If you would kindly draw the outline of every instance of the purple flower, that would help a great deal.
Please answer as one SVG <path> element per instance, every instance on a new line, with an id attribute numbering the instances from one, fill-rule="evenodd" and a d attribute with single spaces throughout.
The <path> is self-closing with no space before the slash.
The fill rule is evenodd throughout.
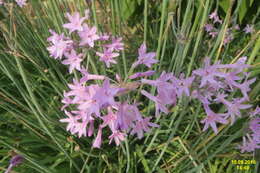
<path id="1" fill-rule="evenodd" d="M 129 75 L 129 79 L 133 79 L 137 78 L 142 77 L 152 76 L 155 72 L 156 71 L 150 71 L 152 70 L 144 72 L 139 72 L 134 74 L 130 76 Z"/>
<path id="2" fill-rule="evenodd" d="M 211 19 L 213 19 L 218 16 L 217 13 L 216 9 L 215 11 L 210 14 L 209 17 Z"/>
<path id="3" fill-rule="evenodd" d="M 210 60 L 209 58 L 205 58 L 204 63 L 204 68 L 201 68 L 193 71 L 193 75 L 194 74 L 201 77 L 200 88 L 201 88 L 207 85 L 208 84 L 216 86 L 220 88 L 222 88 L 222 84 L 220 82 L 216 77 L 225 77 L 225 75 L 224 73 L 219 71 L 220 66 L 218 64 L 210 65 Z"/>
<path id="4" fill-rule="evenodd" d="M 118 57 L 119 55 L 119 53 L 112 52 L 112 49 L 105 49 L 104 53 L 96 52 L 96 56 L 97 54 L 100 58 L 100 61 L 106 62 L 105 63 L 108 68 L 110 67 L 110 63 L 116 64 L 117 62 L 112 58 Z"/>
<path id="5" fill-rule="evenodd" d="M 215 17 L 213 22 L 216 23 L 222 24 L 222 20 L 219 20 L 221 19 L 217 16 L 218 17 Z"/>
<path id="6" fill-rule="evenodd" d="M 114 140 L 117 146 L 122 142 L 120 141 L 124 141 L 125 139 L 126 134 L 123 133 L 117 130 L 115 131 L 113 131 L 112 135 L 109 136 L 110 142 L 109 140 L 109 144 Z"/>
<path id="7" fill-rule="evenodd" d="M 91 28 L 86 24 L 83 24 L 83 30 L 78 32 L 79 35 L 81 40 L 79 45 L 82 46 L 89 45 L 87 46 L 94 47 L 94 41 L 99 39 L 99 36 L 95 33 L 97 32 L 97 28 L 95 26 Z"/>
<path id="8" fill-rule="evenodd" d="M 104 41 L 110 40 L 109 39 L 110 37 L 111 36 L 106 33 L 102 34 L 104 35 L 100 35 L 99 40 Z"/>
<path id="9" fill-rule="evenodd" d="M 255 78 L 248 80 L 247 79 L 251 73 L 243 72 L 246 68 L 250 67 L 250 65 L 245 64 L 246 60 L 247 57 L 242 57 L 238 59 L 236 63 L 232 64 L 220 65 L 221 68 L 227 68 L 231 69 L 231 71 L 226 73 L 224 80 L 225 84 L 231 88 L 231 90 L 232 92 L 234 88 L 239 89 L 242 93 L 245 99 L 247 100 L 249 99 L 247 93 L 251 90 L 249 86 L 253 83 L 254 83 L 256 79 Z M 243 83 L 241 84 L 238 82 L 236 81 L 242 80 L 245 76 L 245 79 Z M 242 72 L 242 76 L 241 74 Z"/>
<path id="10" fill-rule="evenodd" d="M 66 129 L 68 131 L 69 131 L 73 132 L 75 128 L 76 124 L 77 126 L 78 121 L 80 118 L 80 117 L 72 115 L 71 113 L 65 110 L 65 114 L 69 117 L 62 119 L 61 119 L 58 121 L 68 123 Z"/>
<path id="11" fill-rule="evenodd" d="M 234 99 L 231 102 L 227 100 L 224 97 L 226 96 L 222 95 L 218 95 L 217 98 L 217 100 L 223 103 L 226 107 L 228 112 L 227 111 L 227 116 L 230 116 L 231 120 L 231 124 L 233 124 L 235 120 L 235 118 L 236 116 L 241 117 L 241 113 L 240 110 L 245 109 L 247 109 L 251 107 L 251 105 L 246 104 L 242 104 L 245 100 L 244 98 L 240 99 L 242 98 L 237 99 L 239 98 Z"/>
<path id="12" fill-rule="evenodd" d="M 62 57 L 65 53 L 71 49 L 71 45 L 73 44 L 73 41 L 66 38 L 65 38 L 63 33 L 60 35 L 51 30 L 49 31 L 53 34 L 48 39 L 49 42 L 51 42 L 51 45 L 46 49 L 49 51 L 50 55 L 56 59 L 58 59 L 56 58 L 62 59 Z"/>
<path id="13" fill-rule="evenodd" d="M 159 61 L 153 58 L 157 55 L 156 54 L 155 52 L 151 52 L 147 53 L 146 51 L 147 51 L 146 45 L 147 44 L 143 43 L 138 50 L 139 56 L 138 55 L 138 59 L 137 61 L 133 63 L 132 67 L 134 68 L 138 65 L 143 64 L 150 68 L 151 68 L 152 64 L 156 63 Z"/>
<path id="14" fill-rule="evenodd" d="M 71 89 L 69 90 L 71 91 L 67 92 L 67 96 L 74 96 L 73 103 L 75 103 L 85 100 L 86 97 L 87 99 L 89 95 L 88 90 L 90 88 L 88 88 L 81 83 L 74 79 L 73 80 L 73 84 L 68 84 L 68 87 Z"/>
<path id="15" fill-rule="evenodd" d="M 240 89 L 243 95 L 246 100 L 249 100 L 248 94 L 247 94 L 251 89 L 249 86 L 256 81 L 256 78 L 254 78 L 252 79 L 244 81 L 242 84 L 235 83 L 234 86 Z"/>
<path id="16" fill-rule="evenodd" d="M 217 16 L 217 11 L 212 12 L 209 16 L 209 17 L 211 20 L 212 18 L 214 23 L 218 23 L 222 24 L 222 20 L 220 20 L 218 14 Z"/>
<path id="17" fill-rule="evenodd" d="M 117 81 L 117 82 L 122 83 L 123 82 L 121 76 L 120 75 L 116 73 L 115 77 Z"/>
<path id="18" fill-rule="evenodd" d="M 104 117 L 101 117 L 103 121 L 102 125 L 100 126 L 103 128 L 107 126 L 108 125 L 111 130 L 112 131 L 116 130 L 116 125 L 117 115 L 113 112 L 111 107 L 108 107 L 108 111 L 107 115 L 103 116 Z"/>
<path id="19" fill-rule="evenodd" d="M 209 35 L 213 38 L 215 38 L 218 34 L 218 32 L 214 31 L 210 32 L 209 31 Z"/>
<path id="20" fill-rule="evenodd" d="M 93 148 L 100 148 L 102 141 L 102 128 L 100 127 L 99 126 L 98 133 L 95 140 L 94 141 L 92 145 Z"/>
<path id="21" fill-rule="evenodd" d="M 97 75 L 88 73 L 86 69 L 82 68 L 81 68 L 80 72 L 82 72 L 80 73 L 84 75 L 83 76 L 80 80 L 80 83 L 82 83 L 86 82 L 90 80 L 104 80 L 105 78 L 105 76 L 101 75 Z"/>
<path id="22" fill-rule="evenodd" d="M 98 117 L 100 117 L 100 111 L 101 107 L 99 101 L 97 99 L 97 93 L 100 89 L 101 88 L 97 85 L 91 85 L 87 87 L 88 93 L 87 91 L 87 96 L 83 97 L 79 103 L 78 108 L 79 110 L 86 111 L 88 115 L 90 115 L 94 114 Z"/>
<path id="23" fill-rule="evenodd" d="M 254 32 L 254 28 L 253 25 L 251 25 L 247 24 L 243 31 L 247 34 L 249 33 L 253 33 Z"/>
<path id="24" fill-rule="evenodd" d="M 56 33 L 56 32 L 51 29 L 49 29 L 49 31 L 52 35 L 51 36 L 47 38 L 47 41 L 52 43 L 53 44 L 54 44 L 59 41 L 59 40 L 64 38 L 64 34 L 63 33 L 60 35 Z"/>
<path id="25" fill-rule="evenodd" d="M 251 66 L 246 64 L 245 65 L 247 58 L 247 56 L 243 56 L 241 57 L 237 60 L 235 64 L 237 66 L 231 68 L 238 68 L 242 66 L 244 67 L 242 68 L 247 68 Z M 242 69 L 241 71 L 243 71 Z"/>
<path id="26" fill-rule="evenodd" d="M 255 134 L 256 134 L 260 135 L 259 133 L 260 131 L 260 118 L 256 117 L 257 118 L 252 119 L 249 124 L 249 127 L 251 131 Z"/>
<path id="27" fill-rule="evenodd" d="M 132 127 L 134 126 L 134 121 L 135 121 L 142 118 L 142 116 L 137 107 L 137 105 L 129 105 L 129 104 L 125 102 L 123 103 L 118 104 L 118 108 L 116 124 L 116 128 L 119 129 L 124 130 L 128 130 Z"/>
<path id="28" fill-rule="evenodd" d="M 207 130 L 209 127 L 210 125 L 211 127 L 215 133 L 216 135 L 218 132 L 216 124 L 218 121 L 218 123 L 227 124 L 228 122 L 224 117 L 227 115 L 225 114 L 218 114 L 212 111 L 207 104 L 204 104 L 204 108 L 206 112 L 207 116 L 205 119 L 200 122 L 205 124 L 205 125 L 203 129 L 203 131 Z"/>
<path id="29" fill-rule="evenodd" d="M 175 104 L 176 102 L 176 89 L 174 86 L 173 75 L 170 73 L 162 72 L 162 73 L 159 78 L 155 80 L 151 80 L 143 79 L 142 80 L 141 79 L 142 83 L 150 84 L 148 85 L 156 86 L 158 94 L 158 99 L 162 102 L 160 103 L 167 104 Z"/>
<path id="30" fill-rule="evenodd" d="M 10 173 L 10 172 L 13 167 L 18 165 L 22 163 L 24 159 L 21 155 L 16 155 L 12 157 L 10 161 L 10 163 L 6 171 L 4 172 L 6 173 Z"/>
<path id="31" fill-rule="evenodd" d="M 93 98 L 97 101 L 100 107 L 104 107 L 111 106 L 115 105 L 115 101 L 114 98 L 119 90 L 119 88 L 113 87 L 112 88 L 108 79 L 107 79 L 103 82 L 103 86 L 98 89 L 95 94 Z"/>
<path id="32" fill-rule="evenodd" d="M 179 98 L 182 97 L 183 93 L 187 95 L 185 96 L 190 96 L 190 92 L 189 89 L 195 78 L 194 76 L 186 78 L 183 77 L 185 77 L 183 73 L 180 75 L 180 79 L 175 78 L 174 77 L 173 82 L 176 87 L 176 92 Z"/>
<path id="33" fill-rule="evenodd" d="M 78 137 L 81 138 L 83 136 L 87 136 L 87 130 L 86 132 L 88 122 L 86 121 L 82 121 L 84 122 L 79 122 L 76 124 L 74 130 L 70 133 L 74 134 L 78 133 Z"/>
<path id="34" fill-rule="evenodd" d="M 21 7 L 25 6 L 26 4 L 26 0 L 15 0 L 18 6 Z"/>
<path id="35" fill-rule="evenodd" d="M 163 113 L 168 114 L 169 111 L 168 110 L 165 104 L 164 102 L 163 104 L 163 100 L 157 96 L 157 97 L 152 95 L 144 90 L 142 90 L 141 93 L 145 96 L 151 100 L 155 102 L 156 112 L 156 114 L 154 115 L 159 116 L 160 111 L 161 112 L 165 112 Z"/>
<path id="36" fill-rule="evenodd" d="M 247 152 L 254 152 L 255 150 L 260 148 L 260 118 L 258 117 L 253 119 L 252 119 L 249 124 L 249 129 L 251 130 L 247 135 L 243 137 L 243 144 L 238 147 L 240 149 L 242 153 L 246 151 Z M 246 138 L 247 136 L 247 140 Z"/>
<path id="37" fill-rule="evenodd" d="M 0 0 L 0 5 L 3 5 L 4 4 L 3 0 Z"/>
<path id="38" fill-rule="evenodd" d="M 68 123 L 66 130 L 72 132 L 70 133 L 74 134 L 78 133 L 79 139 L 82 136 L 86 136 L 86 132 L 87 124 L 92 121 L 94 120 L 92 116 L 87 115 L 85 112 L 81 111 L 74 111 L 72 112 L 76 114 L 74 116 L 72 113 L 68 112 L 65 109 L 65 112 L 68 117 L 68 118 L 61 119 L 60 122 L 63 122 Z"/>
<path id="39" fill-rule="evenodd" d="M 83 29 L 82 24 L 86 18 L 86 17 L 81 18 L 79 12 L 77 12 L 72 15 L 68 13 L 66 13 L 66 15 L 69 21 L 69 23 L 64 24 L 63 27 L 69 29 L 69 33 L 71 33 L 75 31 L 82 31 Z"/>
<path id="40" fill-rule="evenodd" d="M 222 68 L 227 68 L 231 69 L 237 73 L 237 74 L 243 72 L 245 69 L 250 67 L 250 65 L 246 64 L 247 57 L 245 56 L 244 56 L 240 58 L 233 64 L 222 64 L 218 66 Z"/>
<path id="41" fill-rule="evenodd" d="M 88 137 L 92 136 L 94 132 L 94 120 L 91 120 L 89 123 L 89 127 L 87 131 Z"/>
<path id="42" fill-rule="evenodd" d="M 226 72 L 226 77 L 224 79 L 224 83 L 225 81 L 226 85 L 230 87 L 231 91 L 235 90 L 234 89 L 234 86 L 238 85 L 238 83 L 236 81 L 243 79 L 239 76 L 237 76 L 237 72 L 236 71 L 232 71 L 227 73 Z"/>
<path id="43" fill-rule="evenodd" d="M 72 104 L 74 104 L 72 99 L 70 98 L 66 92 L 63 93 L 63 98 L 61 102 L 65 105 L 63 106 L 62 106 L 61 110 L 63 110 L 67 107 Z"/>
<path id="44" fill-rule="evenodd" d="M 258 143 L 254 140 L 248 135 L 247 134 L 247 139 L 244 135 L 243 140 L 243 144 L 238 147 L 241 151 L 242 153 L 247 152 L 252 152 L 256 150 L 254 149 L 259 149 L 260 147 L 259 143 Z"/>
<path id="45" fill-rule="evenodd" d="M 140 140 L 143 136 L 144 131 L 145 132 L 149 132 L 150 131 L 150 127 L 160 127 L 157 124 L 153 123 L 150 122 L 151 117 L 146 117 L 146 118 L 138 120 L 137 122 L 136 120 L 136 123 L 131 132 L 132 135 L 137 134 L 137 135 Z"/>
<path id="46" fill-rule="evenodd" d="M 124 44 L 120 41 L 122 41 L 122 38 L 121 37 L 117 38 L 112 38 L 112 43 L 111 44 L 107 44 L 103 46 L 109 49 L 111 49 L 111 51 L 115 51 L 113 50 L 118 51 L 125 49 L 124 48 Z"/>
<path id="47" fill-rule="evenodd" d="M 81 53 L 77 55 L 76 51 L 73 48 L 70 53 L 65 54 L 65 56 L 68 58 L 64 60 L 63 59 L 62 64 L 67 65 L 69 65 L 69 73 L 73 73 L 71 72 L 75 69 L 79 71 L 81 70 L 81 65 L 80 65 L 83 60 L 81 57 L 84 55 Z"/>
<path id="48" fill-rule="evenodd" d="M 148 84 L 154 86 L 156 86 L 158 90 L 170 90 L 168 89 L 172 88 L 172 84 L 170 82 L 171 79 L 173 79 L 173 75 L 171 73 L 167 73 L 164 71 L 163 71 L 158 79 L 154 80 L 152 80 L 142 79 L 142 83 Z"/>
<path id="49" fill-rule="evenodd" d="M 201 103 L 206 104 L 211 104 L 210 100 L 211 101 L 212 94 L 213 96 L 212 92 L 206 89 L 204 91 L 202 90 L 203 91 L 199 90 L 193 90 L 191 94 L 191 97 L 199 100 Z"/>
<path id="50" fill-rule="evenodd" d="M 205 24 L 205 31 L 208 32 L 212 31 L 214 28 L 212 24 Z"/>
<path id="51" fill-rule="evenodd" d="M 10 161 L 10 165 L 11 163 L 14 167 L 15 166 L 22 163 L 24 159 L 21 155 L 15 155 L 15 157 L 14 155 Z"/>

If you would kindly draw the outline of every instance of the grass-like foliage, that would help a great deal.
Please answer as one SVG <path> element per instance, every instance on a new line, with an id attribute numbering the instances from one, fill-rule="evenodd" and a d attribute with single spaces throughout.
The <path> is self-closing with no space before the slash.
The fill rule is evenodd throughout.
<path id="1" fill-rule="evenodd" d="M 36 172 L 51 173 L 116 172 L 143 173 L 158 172 L 162 173 L 175 172 L 231 173 L 240 171 L 249 172 L 259 172 L 260 144 L 259 109 L 255 109 L 259 103 L 260 45 L 259 0 L 216 0 L 103 0 L 0 0 L 0 172 Z M 95 115 L 93 134 L 84 136 L 84 129 L 75 130 L 75 123 L 66 131 L 66 124 L 62 123 L 67 116 L 64 112 L 64 94 L 70 90 L 74 79 L 80 80 L 84 66 L 90 74 L 100 75 L 101 80 L 92 80 L 87 84 L 95 87 L 103 85 L 105 89 L 96 91 L 99 95 L 99 116 Z M 124 123 L 102 124 L 102 116 L 107 113 L 107 109 L 115 113 L 119 109 L 115 103 L 127 101 L 131 104 L 136 104 L 142 116 L 133 120 L 136 124 L 139 118 L 149 121 L 149 132 L 144 134 L 136 129 L 141 126 L 131 126 L 131 130 L 122 127 Z M 81 42 L 75 50 L 80 51 L 81 65 L 72 66 L 69 60 L 61 61 L 62 55 L 74 56 L 55 52 L 55 44 L 60 40 L 68 38 Z M 74 14 L 79 11 L 80 16 L 88 15 L 87 24 L 95 27 L 97 35 L 90 40 L 81 41 L 87 35 L 80 26 L 74 30 L 68 24 L 68 14 Z M 113 39 L 122 37 L 116 51 L 110 46 L 97 41 L 102 33 L 108 33 Z M 83 103 L 78 100 L 66 107 L 67 111 L 77 110 L 77 106 Z M 111 142 L 111 132 L 122 132 L 119 141 Z M 233 160 L 256 160 L 256 164 L 236 164 Z M 110 52 L 110 61 L 102 54 L 103 48 Z M 121 94 L 111 89 L 117 85 L 124 89 Z M 216 120 L 212 120 L 212 109 L 216 116 L 223 116 Z M 102 94 L 103 90 L 111 92 L 106 98 Z M 213 89 L 216 95 L 204 96 Z M 61 39 L 54 36 L 56 33 L 65 35 Z M 210 104 L 201 95 L 212 99 Z M 161 93 L 165 94 L 161 98 L 153 96 Z M 243 98 L 241 102 L 231 98 Z M 103 128 L 101 145 L 100 132 Z M 115 92 L 112 101 L 108 99 Z M 134 132 L 138 135 L 130 135 L 130 131 Z M 176 87 L 169 89 L 168 84 Z M 122 115 L 131 115 L 121 111 Z M 108 86 L 108 78 L 112 87 Z M 171 99 L 172 92 L 176 94 Z M 231 104 L 236 103 L 237 108 Z"/>

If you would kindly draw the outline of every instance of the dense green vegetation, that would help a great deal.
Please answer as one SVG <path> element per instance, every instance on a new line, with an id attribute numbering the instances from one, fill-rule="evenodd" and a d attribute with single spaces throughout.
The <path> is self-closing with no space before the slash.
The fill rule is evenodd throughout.
<path id="1" fill-rule="evenodd" d="M 59 120 L 64 117 L 64 113 L 60 110 L 63 91 L 67 89 L 67 83 L 71 82 L 72 76 L 67 73 L 67 67 L 50 57 L 47 48 L 47 39 L 50 35 L 49 28 L 59 32 L 67 32 L 61 27 L 65 20 L 65 12 L 79 11 L 83 14 L 85 9 L 91 9 L 92 24 L 98 26 L 99 30 L 123 37 L 125 48 L 116 65 L 108 70 L 94 55 L 85 62 L 91 64 L 89 70 L 93 73 L 112 75 L 117 73 L 124 77 L 137 57 L 137 49 L 144 40 L 148 44 L 149 50 L 156 51 L 159 62 L 154 68 L 158 74 L 164 70 L 176 74 L 184 73 L 189 76 L 192 70 L 201 66 L 204 57 L 209 56 L 213 62 L 220 60 L 224 63 L 232 63 L 243 55 L 248 57 L 247 63 L 252 65 L 250 77 L 257 77 L 257 81 L 251 86 L 250 103 L 255 106 L 260 102 L 259 92 L 260 84 L 259 78 L 260 70 L 260 36 L 259 0 L 222 0 L 218 1 L 206 0 L 88 0 L 28 0 L 27 5 L 21 9 L 10 0 L 6 6 L 0 6 L 0 172 L 4 171 L 8 166 L 10 158 L 15 153 L 22 155 L 25 159 L 23 163 L 15 168 L 14 171 L 24 173 L 44 172 L 48 173 L 91 172 L 166 172 L 196 172 L 229 173 L 238 172 L 236 165 L 231 163 L 231 159 L 258 159 L 258 164 L 250 166 L 249 172 L 259 172 L 259 158 L 255 158 L 252 153 L 241 153 L 236 148 L 242 141 L 242 136 L 246 133 L 248 117 L 244 117 L 236 121 L 234 125 L 224 125 L 220 127 L 217 136 L 212 130 L 202 131 L 203 127 L 200 122 L 205 115 L 200 103 L 184 99 L 171 109 L 170 114 L 161 116 L 155 120 L 161 127 L 154 129 L 142 139 L 138 139 L 134 136 L 128 136 L 126 141 L 117 147 L 113 144 L 109 145 L 109 140 L 105 138 L 101 149 L 95 149 L 91 148 L 93 138 L 84 137 L 79 138 L 70 134 Z M 220 31 L 216 38 L 209 37 L 204 30 L 204 26 L 209 20 L 208 15 L 216 9 L 224 23 L 218 26 Z M 225 33 L 228 27 L 238 24 L 242 29 L 234 34 L 234 40 L 227 44 L 223 45 Z M 142 106 L 144 115 L 154 114 L 152 102 L 147 101 Z M 245 34 L 242 30 L 247 24 L 252 24 L 256 30 L 251 34 Z"/>

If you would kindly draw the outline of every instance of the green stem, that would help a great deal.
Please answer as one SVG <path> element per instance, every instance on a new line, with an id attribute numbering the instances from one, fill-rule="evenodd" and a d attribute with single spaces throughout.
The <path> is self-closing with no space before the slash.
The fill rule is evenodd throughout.
<path id="1" fill-rule="evenodd" d="M 130 168 L 130 157 L 129 146 L 127 136 L 125 139 L 126 152 L 127 156 L 127 164 L 126 173 L 128 173 Z"/>
<path id="2" fill-rule="evenodd" d="M 144 2 L 144 40 L 145 44 L 147 40 L 147 25 L 148 11 L 148 1 L 146 0 Z"/>
<path id="3" fill-rule="evenodd" d="M 30 86 L 28 82 L 27 76 L 26 76 L 19 58 L 16 55 L 15 57 L 18 67 L 18 69 L 22 77 L 24 83 L 31 98 L 31 99 L 40 115 L 44 117 L 44 114 L 41 107 L 40 106 L 35 96 L 32 91 Z M 35 109 L 32 111 L 36 113 L 35 114 L 40 124 L 44 129 L 46 132 L 53 140 L 57 145 L 64 153 L 70 160 L 73 160 L 66 151 L 65 151 L 63 146 L 59 143 L 52 133 L 50 132 L 48 128 L 41 119 Z M 73 164 L 78 171 L 79 171 L 79 169 L 76 163 L 73 161 Z"/>
<path id="4" fill-rule="evenodd" d="M 253 62 L 257 54 L 258 52 L 259 54 L 260 44 L 260 36 L 257 40 L 252 52 L 248 60 L 247 64 L 251 65 Z M 255 35 L 258 36 L 260 32 Z"/>

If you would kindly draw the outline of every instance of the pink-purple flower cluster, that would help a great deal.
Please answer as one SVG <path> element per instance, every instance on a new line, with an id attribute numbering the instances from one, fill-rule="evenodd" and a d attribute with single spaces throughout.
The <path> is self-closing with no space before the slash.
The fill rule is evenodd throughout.
<path id="1" fill-rule="evenodd" d="M 218 15 L 216 10 L 209 15 L 210 22 L 206 24 L 205 24 L 204 28 L 207 33 L 211 38 L 215 38 L 219 33 L 220 31 L 219 27 L 222 23 L 222 21 Z M 223 44 L 226 45 L 231 42 L 234 38 L 234 32 L 240 30 L 240 29 L 239 25 L 236 25 L 228 28 L 227 29 L 224 36 Z M 249 34 L 254 32 L 254 29 L 252 25 L 247 24 L 245 28 L 242 30 L 247 34 Z"/>
<path id="2" fill-rule="evenodd" d="M 245 152 L 254 152 L 255 150 L 260 148 L 260 117 L 256 117 L 260 115 L 260 108 L 258 107 L 254 110 L 256 111 L 251 112 L 252 119 L 251 120 L 249 123 L 249 133 L 246 134 L 243 138 L 243 144 L 238 147 L 241 151 L 242 153 Z"/>
<path id="3" fill-rule="evenodd" d="M 198 85 L 192 92 L 192 97 L 198 99 L 202 104 L 207 115 L 207 116 L 204 120 L 200 121 L 205 124 L 203 131 L 206 130 L 210 125 L 216 134 L 217 132 L 217 128 L 216 123 L 227 124 L 230 118 L 232 125 L 237 118 L 237 117 L 241 117 L 241 110 L 247 109 L 252 106 L 246 103 L 249 101 L 248 93 L 250 90 L 250 85 L 257 79 L 248 79 L 250 73 L 244 71 L 250 66 L 246 64 L 246 57 L 241 57 L 236 63 L 232 64 L 220 64 L 220 61 L 210 66 L 210 61 L 207 57 L 204 63 L 204 67 L 200 69 L 194 70 L 193 73 L 196 76 L 194 85 Z M 214 105 L 219 105 L 219 104 L 224 106 L 225 110 L 221 113 L 215 113 L 212 109 Z M 231 95 L 238 91 L 242 94 Z"/>
<path id="4" fill-rule="evenodd" d="M 253 25 L 251 25 L 247 24 L 243 31 L 247 34 L 253 33 L 255 31 Z"/>
<path id="5" fill-rule="evenodd" d="M 109 129 L 111 133 L 109 137 L 110 143 L 114 140 L 117 146 L 123 141 L 128 134 L 136 135 L 140 138 L 153 127 L 158 127 L 158 125 L 151 122 L 152 117 L 144 117 L 139 110 L 139 104 L 136 100 L 123 96 L 130 92 L 135 91 L 142 85 L 149 85 L 155 87 L 157 92 L 154 95 L 142 89 L 140 93 L 155 103 L 155 115 L 158 116 L 162 113 L 169 114 L 169 106 L 174 106 L 183 96 L 195 99 L 201 102 L 207 116 L 200 122 L 204 124 L 204 131 L 211 127 L 216 134 L 218 132 L 217 123 L 227 124 L 230 119 L 232 125 L 237 118 L 241 116 L 241 110 L 247 109 L 252 106 L 246 103 L 249 99 L 248 94 L 251 85 L 256 79 L 249 79 L 249 73 L 244 71 L 250 66 L 246 64 L 246 57 L 242 57 L 233 64 L 220 64 L 220 62 L 211 65 L 209 58 L 205 58 L 204 67 L 194 70 L 191 76 L 187 77 L 183 74 L 177 77 L 171 73 L 163 72 L 156 80 L 146 79 L 156 73 L 151 69 L 152 65 L 157 63 L 155 52 L 147 52 L 147 47 L 144 42 L 138 50 L 138 56 L 136 61 L 132 65 L 128 75 L 123 81 L 117 73 L 114 80 L 104 75 L 90 74 L 84 65 L 85 52 L 94 52 L 93 56 L 99 57 L 99 60 L 105 63 L 108 68 L 113 64 L 117 63 L 115 57 L 118 57 L 120 52 L 125 48 L 121 37 L 114 37 L 107 34 L 99 33 L 95 26 L 91 26 L 83 22 L 89 18 L 89 11 L 87 10 L 84 17 L 80 17 L 80 13 L 66 14 L 69 22 L 63 25 L 64 28 L 69 30 L 69 36 L 65 36 L 64 32 L 60 35 L 50 29 L 51 36 L 47 39 L 50 45 L 47 49 L 53 58 L 62 60 L 62 63 L 69 66 L 69 72 L 71 73 L 75 70 L 80 74 L 79 79 L 73 79 L 73 83 L 68 84 L 69 91 L 65 92 L 62 101 L 63 105 L 61 109 L 65 112 L 66 118 L 59 120 L 67 124 L 67 131 L 79 137 L 86 136 L 90 137 L 96 134 L 92 146 L 100 149 L 102 141 L 102 133 L 105 128 Z M 140 64 L 150 69 L 148 71 L 132 73 Z M 214 105 L 223 105 L 225 109 L 217 114 L 214 110 Z M 223 23 L 214 12 L 210 17 L 216 23 Z M 96 51 L 97 46 L 96 41 L 103 51 Z M 229 97 L 232 93 L 238 92 L 236 95 Z M 209 33 L 213 28 L 208 28 Z M 97 85 L 94 81 L 99 81 Z M 71 36 L 75 33 L 75 37 Z"/>
<path id="6" fill-rule="evenodd" d="M 181 98 L 183 95 L 199 100 L 202 104 L 207 116 L 200 122 L 204 124 L 204 131 L 210 127 L 217 133 L 218 132 L 216 123 L 227 124 L 229 118 L 232 125 L 237 118 L 237 117 L 241 117 L 241 110 L 250 108 L 252 106 L 245 103 L 249 100 L 248 93 L 250 90 L 250 85 L 257 79 L 248 79 L 249 73 L 243 71 L 250 66 L 246 64 L 245 65 L 246 57 L 242 57 L 235 64 L 222 64 L 218 63 L 211 65 L 209 58 L 205 58 L 204 67 L 199 69 L 194 70 L 191 77 L 184 78 L 184 74 L 181 74 L 179 78 L 176 77 L 172 74 L 163 72 L 159 78 L 154 80 L 141 79 L 142 82 L 157 87 L 157 95 L 154 96 L 142 89 L 141 93 L 156 103 L 156 116 L 161 112 L 168 113 L 167 105 L 175 105 L 177 100 Z M 224 112 L 220 113 L 215 113 L 212 107 L 215 105 L 223 105 L 225 108 Z M 243 96 L 232 96 L 230 99 L 228 96 L 237 91 Z"/>
<path id="7" fill-rule="evenodd" d="M 219 28 L 218 30 L 217 26 L 222 24 L 222 20 L 219 17 L 217 13 L 217 11 L 212 12 L 209 16 L 209 20 L 210 18 L 211 23 L 205 24 L 205 30 L 208 34 L 210 37 L 215 38 L 219 33 Z M 225 34 L 225 37 L 223 43 L 225 45 L 232 41 L 234 37 L 232 32 L 232 28 L 228 28 Z"/>
<path id="8" fill-rule="evenodd" d="M 98 129 L 96 136 L 92 146 L 98 149 L 101 145 L 102 139 L 102 132 L 104 128 L 110 129 L 111 135 L 109 136 L 110 142 L 114 141 L 118 145 L 124 140 L 128 132 L 132 134 L 137 134 L 138 138 L 142 138 L 145 132 L 149 132 L 151 127 L 157 127 L 157 125 L 150 122 L 151 117 L 143 117 L 138 108 L 138 103 L 131 104 L 129 100 L 122 101 L 118 101 L 120 96 L 132 89 L 131 84 L 125 86 L 120 76 L 116 75 L 116 82 L 111 84 L 112 79 L 102 75 L 90 74 L 87 69 L 83 66 L 84 58 L 84 51 L 95 52 L 94 56 L 98 56 L 100 61 L 102 61 L 109 67 L 118 62 L 114 58 L 119 56 L 119 52 L 125 48 L 121 37 L 115 37 L 105 34 L 99 34 L 95 26 L 91 26 L 83 22 L 89 18 L 89 11 L 87 10 L 84 17 L 80 17 L 80 13 L 66 14 L 69 22 L 63 25 L 64 28 L 69 30 L 69 36 L 65 36 L 64 32 L 60 35 L 50 29 L 51 36 L 47 39 L 50 45 L 47 49 L 53 59 L 61 59 L 63 64 L 68 65 L 70 74 L 76 69 L 81 75 L 80 79 L 73 79 L 73 83 L 67 85 L 70 90 L 64 93 L 64 98 L 62 99 L 63 107 L 61 108 L 65 113 L 67 117 L 59 121 L 67 123 L 67 130 L 79 137 L 86 136 L 90 137 L 94 135 L 96 129 Z M 143 64 L 149 67 L 158 61 L 154 59 L 155 52 L 146 53 L 146 45 L 144 42 L 139 50 L 139 55 L 138 60 L 134 64 L 133 69 L 138 65 Z M 147 77 L 153 75 L 154 71 L 149 70 L 145 72 L 139 72 L 129 76 L 128 80 L 142 77 Z M 95 51 L 97 41 L 102 47 L 103 52 Z M 72 34 L 76 34 L 79 40 L 72 39 Z M 101 81 L 101 85 L 92 83 L 97 80 Z"/>
<path id="9" fill-rule="evenodd" d="M 73 83 L 68 85 L 70 89 L 68 92 L 64 92 L 64 97 L 62 101 L 64 105 L 62 108 L 68 117 L 60 120 L 62 122 L 68 123 L 67 130 L 73 134 L 77 134 L 79 137 L 84 136 L 93 136 L 95 127 L 94 123 L 101 122 L 98 126 L 98 130 L 96 138 L 93 143 L 93 147 L 99 148 L 101 146 L 102 136 L 102 130 L 106 127 L 110 129 L 111 133 L 109 137 L 110 143 L 114 140 L 117 146 L 125 139 L 126 133 L 131 132 L 131 134 L 137 134 L 138 138 L 142 138 L 144 132 L 148 132 L 151 127 L 157 127 L 157 125 L 150 122 L 151 117 L 146 117 L 144 118 L 138 108 L 138 103 L 130 104 L 129 101 L 117 101 L 121 93 L 125 91 L 127 88 L 119 84 L 121 79 L 117 76 L 118 83 L 112 84 L 109 81 L 113 81 L 106 76 L 89 74 L 86 69 L 80 70 L 82 76 L 78 82 L 75 78 Z M 92 85 L 91 80 L 99 80 L 103 81 L 103 85 L 93 84 Z M 74 111 L 68 111 L 68 109 L 74 107 Z"/>
<path id="10" fill-rule="evenodd" d="M 50 46 L 47 48 L 51 56 L 56 59 L 61 59 L 65 58 L 62 63 L 70 66 L 69 71 L 71 74 L 74 69 L 80 71 L 82 67 L 81 66 L 82 61 L 83 63 L 84 57 L 83 53 L 87 51 L 95 51 L 97 56 L 99 56 L 101 61 L 105 63 L 107 67 L 110 67 L 110 63 L 116 63 L 115 58 L 119 56 L 119 51 L 124 49 L 124 45 L 122 42 L 122 38 L 113 37 L 109 35 L 103 34 L 99 34 L 96 26 L 91 26 L 85 22 L 89 17 L 89 12 L 87 9 L 85 12 L 85 16 L 81 17 L 78 11 L 72 14 L 67 13 L 66 16 L 69 22 L 63 25 L 64 28 L 69 30 L 69 36 L 65 36 L 65 33 L 59 34 L 51 30 L 50 31 L 52 35 L 48 39 Z M 96 51 L 95 42 L 100 42 L 102 46 L 102 52 Z M 76 37 L 80 39 L 71 39 Z M 72 36 L 77 35 L 74 37 Z"/>

